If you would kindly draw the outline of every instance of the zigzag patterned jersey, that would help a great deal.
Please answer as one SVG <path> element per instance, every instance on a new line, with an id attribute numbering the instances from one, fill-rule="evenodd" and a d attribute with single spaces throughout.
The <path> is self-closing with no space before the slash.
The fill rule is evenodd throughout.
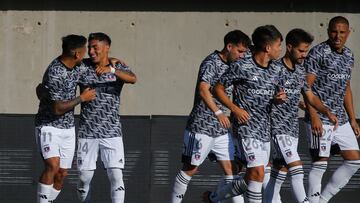
<path id="1" fill-rule="evenodd" d="M 79 82 L 80 88 L 82 90 L 88 87 L 96 89 L 96 99 L 86 103 L 82 103 L 81 108 L 79 127 L 78 134 L 79 138 L 88 138 L 92 139 L 99 138 L 109 138 L 122 136 L 122 132 L 121 127 L 119 111 L 121 91 L 124 83 L 120 80 L 112 73 L 108 73 L 97 76 L 94 67 L 89 60 L 84 60 L 84 64 L 88 67 L 87 71 L 82 75 Z M 127 71 L 131 70 L 127 67 L 118 65 L 115 68 Z"/>
<path id="2" fill-rule="evenodd" d="M 273 97 L 276 92 L 276 88 L 279 82 L 280 67 L 271 61 L 267 68 L 262 67 L 256 63 L 252 57 L 247 57 L 231 64 L 229 70 L 219 81 L 226 87 L 234 84 L 233 99 L 235 104 L 249 113 L 250 117 L 249 121 L 242 125 L 233 119 L 233 129 L 234 135 L 243 138 L 245 137 L 254 138 L 265 142 L 270 141 L 270 114 L 273 101 Z"/>
<path id="3" fill-rule="evenodd" d="M 313 74 L 317 77 L 312 89 L 314 92 L 331 111 L 334 114 L 338 117 L 340 126 L 348 122 L 348 117 L 344 107 L 344 99 L 347 82 L 351 79 L 351 74 L 354 63 L 354 57 L 352 51 L 345 46 L 342 53 L 337 53 L 334 49 L 333 51 L 327 40 L 315 46 L 311 49 L 307 58 L 304 64 L 305 69 L 308 74 Z M 327 117 L 321 114 L 318 114 L 324 125 L 331 125 L 331 123 Z M 309 120 L 309 116 L 307 113 L 305 116 L 307 120 Z"/>
<path id="4" fill-rule="evenodd" d="M 194 104 L 192 110 L 190 114 L 187 122 L 186 129 L 191 132 L 196 133 L 205 134 L 212 137 L 215 137 L 223 135 L 227 133 L 227 129 L 223 128 L 215 115 L 206 105 L 200 95 L 198 89 L 200 82 L 205 82 L 210 84 L 211 90 L 217 82 L 218 82 L 220 78 L 229 68 L 228 64 L 223 61 L 220 57 L 218 51 L 215 51 L 204 59 L 200 66 L 196 87 L 194 99 Z M 214 98 L 215 103 L 221 110 L 225 112 L 226 108 L 216 99 Z M 228 95 L 231 95 L 232 87 L 228 87 L 226 91 Z"/>
<path id="5" fill-rule="evenodd" d="M 273 105 L 271 116 L 271 135 L 273 136 L 282 134 L 286 134 L 297 138 L 299 133 L 298 112 L 298 104 L 300 99 L 301 91 L 308 91 L 308 86 L 305 79 L 305 71 L 303 65 L 295 64 L 295 69 L 291 70 L 287 68 L 282 58 L 274 62 L 277 66 L 281 67 L 280 80 L 279 79 L 280 84 L 278 85 L 286 92 L 287 99 L 284 103 L 280 104 Z"/>
<path id="6" fill-rule="evenodd" d="M 74 126 L 74 110 L 69 111 L 61 116 L 57 116 L 53 114 L 52 107 L 52 101 L 68 101 L 74 99 L 76 95 L 76 87 L 78 83 L 81 73 L 85 67 L 81 65 L 76 67 L 72 70 L 67 68 L 57 57 L 51 62 L 46 71 L 43 77 L 42 83 L 48 90 L 50 98 L 45 98 L 41 99 L 39 106 L 38 112 L 35 118 L 35 126 L 39 127 L 44 126 L 51 126 L 63 129 L 67 129 Z"/>

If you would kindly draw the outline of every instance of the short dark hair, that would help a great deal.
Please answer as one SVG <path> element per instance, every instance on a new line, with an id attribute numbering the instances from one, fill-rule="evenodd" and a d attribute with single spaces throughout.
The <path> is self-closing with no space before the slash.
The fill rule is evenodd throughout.
<path id="1" fill-rule="evenodd" d="M 330 20 L 328 25 L 328 29 L 329 28 L 333 26 L 338 23 L 342 23 L 348 25 L 349 27 L 349 22 L 345 17 L 341 16 L 336 16 L 331 19 Z"/>
<path id="2" fill-rule="evenodd" d="M 73 34 L 69 35 L 62 37 L 62 51 L 63 55 L 71 56 L 74 55 L 74 50 L 78 48 L 84 47 L 86 45 L 86 41 L 87 42 L 85 37 L 81 35 L 76 35 Z"/>
<path id="3" fill-rule="evenodd" d="M 306 43 L 310 44 L 313 42 L 314 38 L 311 34 L 302 29 L 298 28 L 295 28 L 288 32 L 285 39 L 286 43 L 292 45 L 293 47 L 297 47 L 300 43 Z"/>
<path id="4" fill-rule="evenodd" d="M 263 25 L 265 26 L 261 26 L 255 29 L 252 35 L 252 39 L 254 46 L 254 51 L 264 51 L 266 46 L 271 43 L 275 41 L 280 38 L 281 42 L 283 39 L 282 35 L 279 31 L 274 25 Z"/>
<path id="5" fill-rule="evenodd" d="M 110 37 L 106 34 L 101 32 L 97 32 L 95 33 L 90 33 L 88 39 L 88 41 L 95 40 L 102 41 L 106 42 L 109 46 L 111 45 L 111 41 Z"/>
<path id="6" fill-rule="evenodd" d="M 225 46 L 230 43 L 233 44 L 237 44 L 241 43 L 243 46 L 248 47 L 250 46 L 251 42 L 250 38 L 244 33 L 242 31 L 238 30 L 234 30 L 227 33 L 224 38 L 224 46 Z"/>

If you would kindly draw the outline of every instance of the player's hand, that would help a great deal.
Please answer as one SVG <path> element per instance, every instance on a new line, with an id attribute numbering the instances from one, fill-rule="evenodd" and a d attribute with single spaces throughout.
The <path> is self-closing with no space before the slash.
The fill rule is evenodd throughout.
<path id="1" fill-rule="evenodd" d="M 112 66 L 115 67 L 117 63 L 118 64 L 121 64 L 123 66 L 127 66 L 127 65 L 123 60 L 111 57 L 110 56 L 109 60 Z"/>
<path id="2" fill-rule="evenodd" d="M 222 127 L 226 128 L 230 128 L 230 125 L 231 127 L 230 121 L 227 116 L 223 113 L 222 113 L 218 115 L 217 114 L 217 119 L 218 119 Z"/>
<path id="3" fill-rule="evenodd" d="M 274 100 L 276 104 L 281 104 L 285 102 L 287 98 L 286 94 L 281 88 L 278 93 L 274 96 Z"/>
<path id="4" fill-rule="evenodd" d="M 248 112 L 243 109 L 239 108 L 237 108 L 237 110 L 236 108 L 234 112 L 233 110 L 233 113 L 235 117 L 238 121 L 238 122 L 242 124 L 242 123 L 246 123 L 250 118 L 250 114 L 249 116 Z"/>
<path id="5" fill-rule="evenodd" d="M 299 101 L 299 102 L 298 106 L 301 110 L 306 111 L 306 105 L 304 101 Z"/>
<path id="6" fill-rule="evenodd" d="M 312 134 L 316 136 L 321 137 L 323 132 L 323 126 L 321 121 L 319 117 L 317 115 L 313 117 L 311 117 L 311 122 Z"/>
<path id="7" fill-rule="evenodd" d="M 86 88 L 81 94 L 80 96 L 81 102 L 85 102 L 94 100 L 96 97 L 96 90 L 94 89 Z"/>
<path id="8" fill-rule="evenodd" d="M 330 121 L 334 126 L 333 132 L 334 131 L 338 128 L 338 118 L 333 114 L 329 111 L 328 111 L 326 115 L 329 119 Z"/>
<path id="9" fill-rule="evenodd" d="M 353 130 L 357 138 L 359 138 L 360 136 L 360 129 L 358 124 L 356 120 L 352 120 L 350 123 Z"/>
<path id="10" fill-rule="evenodd" d="M 111 71 L 111 67 L 107 66 L 103 67 L 98 66 L 95 70 L 95 71 L 97 75 L 101 75 L 107 73 L 109 73 Z"/>

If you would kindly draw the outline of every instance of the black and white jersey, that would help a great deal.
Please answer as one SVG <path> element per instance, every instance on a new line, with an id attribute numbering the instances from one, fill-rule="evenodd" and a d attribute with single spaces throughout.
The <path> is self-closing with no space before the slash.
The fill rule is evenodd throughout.
<path id="1" fill-rule="evenodd" d="M 354 63 L 354 57 L 352 51 L 345 46 L 342 53 L 338 53 L 330 47 L 328 40 L 317 45 L 311 49 L 307 58 L 304 64 L 306 73 L 316 75 L 316 80 L 312 88 L 313 91 L 329 109 L 332 113 L 338 117 L 340 126 L 348 122 L 348 117 L 344 105 L 344 99 L 347 83 L 351 78 L 351 74 Z M 326 116 L 322 114 L 319 115 L 324 125 L 328 125 L 332 124 Z M 306 113 L 306 119 L 309 119 L 309 115 Z"/>
<path id="2" fill-rule="evenodd" d="M 193 107 L 188 119 L 187 123 L 186 128 L 189 132 L 196 133 L 205 134 L 209 136 L 215 137 L 223 135 L 227 133 L 227 129 L 223 128 L 218 120 L 216 116 L 207 106 L 201 97 L 198 89 L 200 82 L 204 82 L 209 83 L 211 90 L 220 78 L 229 68 L 228 64 L 223 61 L 220 57 L 218 51 L 215 51 L 204 59 L 200 66 L 196 87 Z M 216 104 L 222 111 L 226 111 L 226 109 L 218 100 L 214 98 Z M 232 87 L 226 89 L 228 95 L 230 95 Z"/>
<path id="3" fill-rule="evenodd" d="M 233 119 L 233 126 L 234 134 L 237 136 L 257 139 L 265 142 L 270 141 L 270 114 L 274 96 L 276 92 L 276 88 L 279 82 L 280 67 L 271 61 L 268 67 L 265 68 L 258 65 L 252 57 L 248 57 L 231 64 L 228 72 L 224 74 L 220 81 L 225 87 L 232 85 L 234 85 L 233 98 L 235 104 L 249 113 L 250 117 L 247 123 L 243 124 L 238 123 L 237 120 Z"/>
<path id="4" fill-rule="evenodd" d="M 42 98 L 40 101 L 38 112 L 35 118 L 35 126 L 39 127 L 44 126 L 51 126 L 62 129 L 66 129 L 74 127 L 74 111 L 73 109 L 60 116 L 56 116 L 53 112 L 53 101 L 66 101 L 73 100 L 76 96 L 76 88 L 82 71 L 84 71 L 85 67 L 81 65 L 71 69 L 68 68 L 57 58 L 51 62 L 46 71 L 43 77 L 42 83 L 47 89 L 49 94 L 49 98 Z"/>
<path id="5" fill-rule="evenodd" d="M 301 93 L 309 90 L 305 77 L 305 71 L 303 65 L 296 64 L 293 70 L 288 69 L 282 58 L 274 62 L 277 66 L 281 67 L 279 88 L 282 88 L 286 94 L 287 99 L 284 103 L 280 104 L 274 104 L 272 109 L 271 116 L 271 132 L 272 136 L 285 134 L 293 137 L 298 138 L 299 129 L 298 118 L 298 104 L 300 100 Z"/>
<path id="6" fill-rule="evenodd" d="M 96 89 L 96 99 L 89 102 L 85 102 L 81 104 L 81 110 L 78 134 L 79 138 L 88 138 L 92 139 L 99 138 L 109 138 L 122 136 L 122 132 L 121 127 L 119 111 L 120 101 L 120 95 L 124 82 L 118 79 L 115 74 L 111 73 L 103 74 L 99 76 L 95 73 L 95 68 L 89 60 L 84 60 L 84 64 L 88 67 L 87 71 L 81 76 L 79 83 L 81 91 L 88 87 L 91 88 Z M 127 71 L 131 70 L 129 68 L 118 64 L 115 68 Z"/>

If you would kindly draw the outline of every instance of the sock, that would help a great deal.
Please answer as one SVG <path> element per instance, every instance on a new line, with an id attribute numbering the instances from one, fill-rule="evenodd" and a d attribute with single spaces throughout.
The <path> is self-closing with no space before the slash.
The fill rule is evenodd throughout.
<path id="1" fill-rule="evenodd" d="M 185 172 L 180 170 L 180 171 L 176 176 L 172 194 L 171 199 L 171 203 L 181 203 L 182 199 L 183 199 L 189 183 L 191 179 L 192 178 L 185 173 Z"/>
<path id="2" fill-rule="evenodd" d="M 360 160 L 355 160 L 351 161 L 349 160 L 345 160 L 341 166 L 334 172 L 330 180 L 325 187 L 321 194 L 321 197 L 322 201 L 327 202 L 345 186 L 353 175 L 355 174 L 360 167 Z"/>
<path id="3" fill-rule="evenodd" d="M 125 197 L 125 188 L 124 184 L 123 179 L 122 169 L 118 168 L 109 168 L 108 167 L 107 172 L 111 187 L 111 197 L 112 203 L 124 203 Z"/>
<path id="4" fill-rule="evenodd" d="M 271 169 L 271 167 L 270 166 L 266 166 L 264 169 L 264 176 L 262 188 L 264 192 L 270 179 Z"/>
<path id="5" fill-rule="evenodd" d="M 308 194 L 309 202 L 312 203 L 318 203 L 319 201 L 321 189 L 321 185 L 322 177 L 327 167 L 327 161 L 320 161 L 318 162 L 314 162 L 311 169 L 309 173 L 308 180 L 308 186 L 309 186 L 308 190 Z"/>
<path id="6" fill-rule="evenodd" d="M 264 203 L 274 203 L 281 202 L 280 193 L 281 187 L 286 178 L 287 172 L 278 170 L 273 168 L 271 171 L 271 176 L 268 184 L 264 193 Z"/>
<path id="7" fill-rule="evenodd" d="M 211 203 L 212 202 L 217 203 L 217 202 L 243 194 L 246 191 L 247 185 L 243 178 L 239 178 L 241 179 L 236 179 L 230 183 L 227 184 L 220 188 L 216 191 L 211 193 L 210 196 Z"/>
<path id="8" fill-rule="evenodd" d="M 91 198 L 90 191 L 90 185 L 92 178 L 94 174 L 94 170 L 81 170 L 83 171 L 79 171 L 79 181 L 77 187 L 77 191 L 79 199 L 84 203 L 89 202 L 90 202 L 90 196 Z"/>
<path id="9" fill-rule="evenodd" d="M 289 168 L 289 172 L 290 176 L 292 190 L 296 200 L 300 203 L 305 203 L 309 202 L 309 201 L 306 195 L 303 183 L 304 173 L 303 168 L 300 164 L 300 166 L 296 166 Z"/>
<path id="10" fill-rule="evenodd" d="M 263 183 L 261 182 L 254 181 L 250 180 L 249 182 L 248 180 L 248 186 L 246 191 L 245 196 L 248 201 L 248 203 L 262 203 L 262 194 L 261 192 Z"/>
<path id="11" fill-rule="evenodd" d="M 43 184 L 39 182 L 38 184 L 37 195 L 38 193 L 37 198 L 37 203 L 48 203 L 50 199 L 49 200 L 51 192 L 51 191 L 53 187 L 53 184 L 49 185 Z"/>
<path id="12" fill-rule="evenodd" d="M 223 188 L 226 184 L 230 184 L 236 179 L 238 179 L 243 178 L 237 175 L 234 176 L 230 175 L 226 175 L 219 183 L 217 189 L 218 191 L 222 186 Z M 238 195 L 231 198 L 220 201 L 220 203 L 244 203 L 243 195 Z"/>
<path id="13" fill-rule="evenodd" d="M 51 190 L 51 192 L 50 196 L 49 201 L 54 201 L 60 193 L 61 191 L 62 190 L 57 190 L 53 187 Z"/>

